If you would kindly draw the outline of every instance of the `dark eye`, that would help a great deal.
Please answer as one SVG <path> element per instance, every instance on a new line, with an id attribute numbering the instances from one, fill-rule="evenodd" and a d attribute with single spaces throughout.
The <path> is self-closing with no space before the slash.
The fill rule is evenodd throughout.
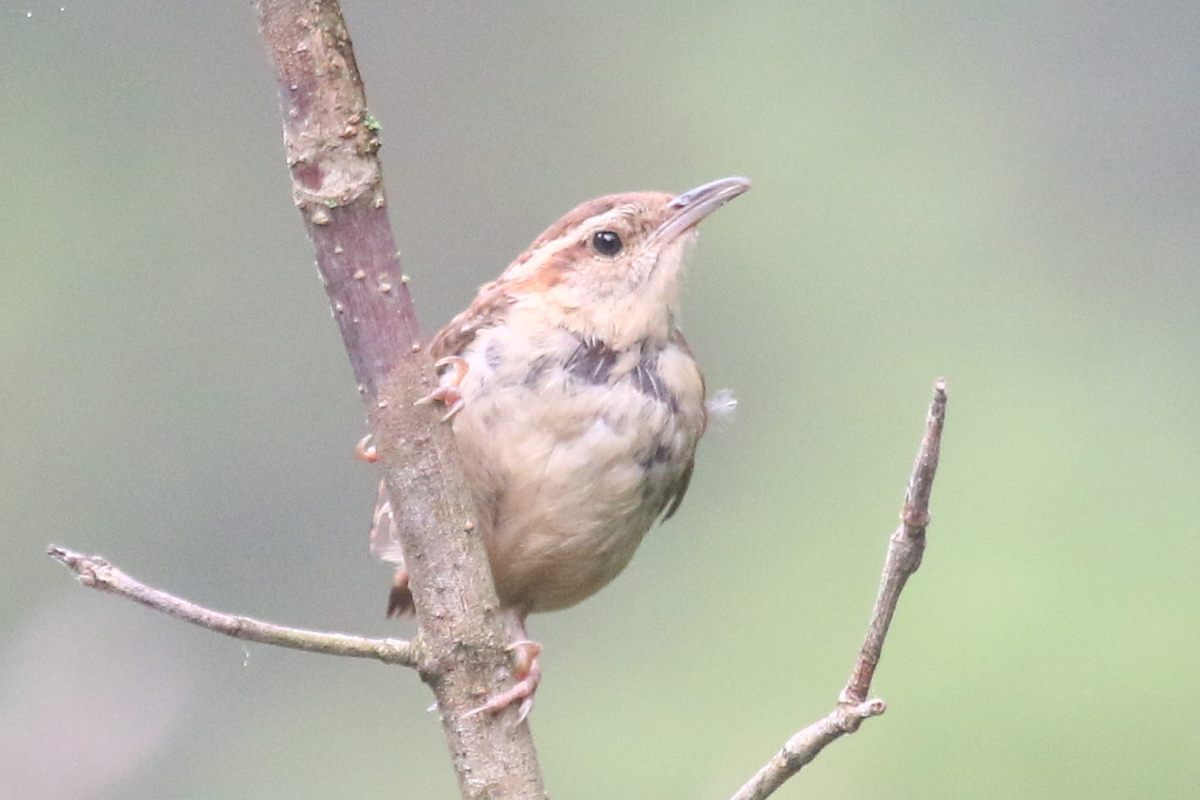
<path id="1" fill-rule="evenodd" d="M 623 249 L 623 243 L 620 236 L 616 232 L 609 230 L 601 230 L 592 235 L 591 243 L 594 250 L 601 255 L 611 257 L 616 255 Z"/>

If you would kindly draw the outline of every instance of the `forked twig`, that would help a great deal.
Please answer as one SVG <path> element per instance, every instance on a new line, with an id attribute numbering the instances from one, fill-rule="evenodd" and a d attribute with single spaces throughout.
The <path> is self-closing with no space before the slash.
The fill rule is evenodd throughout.
<path id="1" fill-rule="evenodd" d="M 926 427 L 906 493 L 900 524 L 890 538 L 878 595 L 869 627 L 849 680 L 839 695 L 837 706 L 828 715 L 793 735 L 776 754 L 730 800 L 764 800 L 835 740 L 858 729 L 864 719 L 884 713 L 887 705 L 880 699 L 867 699 L 871 683 L 900 594 L 908 579 L 919 568 L 924 550 L 930 493 L 937 468 L 947 400 L 945 380 L 937 380 L 927 418 Z"/>

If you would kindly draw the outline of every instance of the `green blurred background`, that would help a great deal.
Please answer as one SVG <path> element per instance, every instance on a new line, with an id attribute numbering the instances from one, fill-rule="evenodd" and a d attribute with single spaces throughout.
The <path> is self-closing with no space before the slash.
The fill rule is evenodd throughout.
<path id="1" fill-rule="evenodd" d="M 1194 798 L 1200 774 L 1199 640 L 1200 352 L 1200 3 L 970 2 L 471 4 L 348 1 L 346 10 L 383 140 L 393 219 L 426 327 L 439 327 L 547 224 L 580 200 L 619 190 L 682 190 L 729 173 L 752 176 L 754 190 L 706 223 L 685 299 L 685 327 L 713 386 L 737 390 L 738 419 L 704 441 L 689 499 L 614 585 L 578 608 L 532 620 L 547 672 L 532 723 L 552 796 L 571 798 L 726 797 L 792 733 L 831 708 L 863 631 L 934 378 L 949 378 L 950 410 L 926 562 L 904 598 L 875 687 L 891 710 L 827 752 L 779 796 L 837 798 Z M 427 691 L 408 671 L 245 645 L 80 588 L 42 553 L 48 541 L 103 554 L 141 578 L 203 603 L 290 624 L 383 635 L 411 632 L 381 618 L 389 575 L 365 549 L 377 475 L 350 455 L 364 428 L 353 381 L 288 190 L 275 91 L 247 2 L 157 4 L 146 0 L 4 0 L 0 31 L 0 657 L 0 798 L 454 797 L 454 783 Z"/>

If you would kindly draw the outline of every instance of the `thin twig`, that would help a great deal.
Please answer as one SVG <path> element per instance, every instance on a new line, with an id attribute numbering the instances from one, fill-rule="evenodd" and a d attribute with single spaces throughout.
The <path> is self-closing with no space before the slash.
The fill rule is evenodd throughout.
<path id="1" fill-rule="evenodd" d="M 730 800 L 763 800 L 817 756 L 827 745 L 844 735 L 856 731 L 865 719 L 882 714 L 887 706 L 881 699 L 867 699 L 871 683 L 900 594 L 908 579 L 920 565 L 925 545 L 925 533 L 929 520 L 929 499 L 937 468 L 947 400 L 944 380 L 937 380 L 927 418 L 925 433 L 917 455 L 901 515 L 901 523 L 890 538 L 878 595 L 869 627 L 849 680 L 841 692 L 835 709 L 828 715 L 792 736 L 775 756 L 769 761 Z"/>
<path id="2" fill-rule="evenodd" d="M 866 699 L 874 672 L 879 662 L 884 642 L 901 593 L 907 581 L 920 565 L 925 547 L 925 531 L 930 519 L 928 510 L 931 491 L 938 464 L 946 406 L 945 381 L 940 379 L 935 385 L 934 398 L 928 412 L 925 434 L 921 443 L 908 486 L 899 526 L 891 537 L 870 626 L 851 676 L 840 699 L 844 703 L 859 703 Z"/>
<path id="3" fill-rule="evenodd" d="M 200 627 L 238 639 L 310 652 L 339 656 L 374 659 L 384 663 L 415 667 L 419 660 L 418 646 L 412 642 L 394 638 L 379 639 L 287 627 L 209 609 L 142 583 L 98 556 L 79 553 L 51 545 L 46 553 L 68 568 L 83 585 L 126 598 L 152 609 Z"/>

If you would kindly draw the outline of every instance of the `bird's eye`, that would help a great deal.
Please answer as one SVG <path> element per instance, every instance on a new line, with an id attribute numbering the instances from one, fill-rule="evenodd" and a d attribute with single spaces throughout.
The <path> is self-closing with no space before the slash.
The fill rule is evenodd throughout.
<path id="1" fill-rule="evenodd" d="M 596 232 L 592 235 L 591 242 L 593 248 L 598 254 L 609 257 L 617 255 L 623 249 L 623 243 L 619 234 L 611 230 L 602 230 Z"/>

